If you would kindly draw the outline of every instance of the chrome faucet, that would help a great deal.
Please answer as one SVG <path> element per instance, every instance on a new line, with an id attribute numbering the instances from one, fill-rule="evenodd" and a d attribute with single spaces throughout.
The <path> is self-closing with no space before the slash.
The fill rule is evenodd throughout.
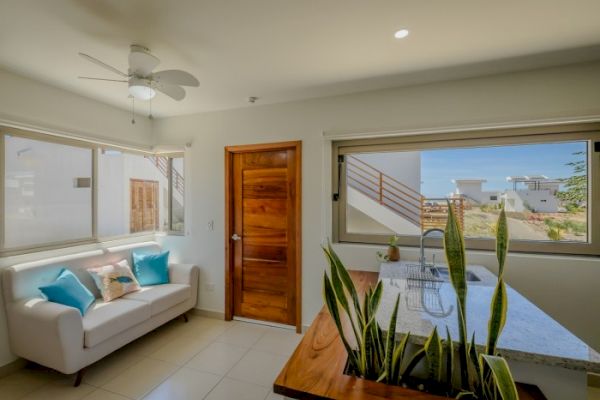
<path id="1" fill-rule="evenodd" d="M 426 237 L 430 234 L 434 232 L 438 232 L 442 233 L 442 236 L 444 234 L 444 230 L 437 228 L 433 228 L 425 231 L 421 234 L 420 243 L 420 265 L 422 270 L 424 270 L 426 263 L 424 247 L 424 241 Z M 434 263 L 435 265 L 435 260 Z"/>

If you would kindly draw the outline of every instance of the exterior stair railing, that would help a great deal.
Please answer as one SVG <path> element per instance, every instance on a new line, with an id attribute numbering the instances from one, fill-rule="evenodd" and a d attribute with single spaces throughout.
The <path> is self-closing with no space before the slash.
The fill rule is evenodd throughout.
<path id="1" fill-rule="evenodd" d="M 460 197 L 456 198 L 427 198 L 416 190 L 354 156 L 348 154 L 347 158 L 346 179 L 348 185 L 364 195 L 384 206 L 421 229 L 422 231 L 432 228 L 444 228 L 448 213 L 448 201 L 453 205 L 460 224 L 464 227 L 464 199 Z"/>
<path id="2" fill-rule="evenodd" d="M 164 176 L 168 179 L 168 171 L 169 170 L 168 163 L 168 157 L 160 156 L 145 156 L 162 174 Z M 184 192 L 184 178 L 177 170 L 173 168 L 172 171 L 173 171 L 172 182 L 174 188 L 183 196 Z"/>

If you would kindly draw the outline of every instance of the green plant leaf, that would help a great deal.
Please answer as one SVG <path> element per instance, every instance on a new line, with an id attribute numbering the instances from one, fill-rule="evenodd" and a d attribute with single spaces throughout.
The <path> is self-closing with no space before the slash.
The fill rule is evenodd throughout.
<path id="1" fill-rule="evenodd" d="M 469 348 L 469 357 L 474 368 L 477 379 L 474 386 L 475 386 L 473 391 L 477 394 L 481 394 L 483 378 L 483 374 L 482 369 L 480 365 L 480 361 L 478 357 L 478 353 L 476 345 L 475 336 L 475 332 L 473 332 L 472 337 Z"/>
<path id="2" fill-rule="evenodd" d="M 401 375 L 403 376 L 401 377 L 411 376 L 409 375 L 413 372 L 412 371 L 421 360 L 425 357 L 426 353 L 424 348 L 420 348 L 411 358 L 406 367 Z"/>
<path id="3" fill-rule="evenodd" d="M 508 249 L 509 241 L 508 227 L 506 215 L 505 211 L 503 206 L 497 221 L 496 230 L 496 252 L 498 263 L 499 269 L 498 278 L 502 279 L 503 275 L 505 262 Z"/>
<path id="4" fill-rule="evenodd" d="M 446 325 L 446 339 L 445 343 L 446 363 L 446 381 L 448 389 L 452 389 L 452 382 L 454 363 L 454 349 L 453 342 L 448 328 Z"/>
<path id="5" fill-rule="evenodd" d="M 428 369 L 429 378 L 437 382 L 440 380 L 441 371 L 442 363 L 442 343 L 437 331 L 437 327 L 434 327 L 433 331 L 425 342 L 424 347 L 426 354 Z"/>
<path id="6" fill-rule="evenodd" d="M 357 316 L 362 322 L 361 329 L 366 322 L 361 313 L 360 301 L 354 284 L 350 275 L 345 267 L 334 250 L 330 242 L 328 242 L 328 251 L 333 261 L 336 265 L 339 276 L 346 289 L 350 294 L 351 297 L 354 304 L 355 312 L 358 312 Z"/>
<path id="7" fill-rule="evenodd" d="M 339 276 L 340 269 L 345 269 L 339 258 L 336 260 L 328 248 L 322 247 L 323 250 L 329 262 L 331 273 L 331 283 L 337 300 L 345 311 L 349 319 L 357 343 L 360 343 L 360 336 L 352 313 L 349 306 L 348 299 L 344 290 L 344 286 Z"/>
<path id="8" fill-rule="evenodd" d="M 324 300 L 337 328 L 344 346 L 348 354 L 349 361 L 353 368 L 361 373 L 365 372 L 360 370 L 360 366 L 353 350 L 350 346 L 345 336 L 340 317 L 336 296 L 328 276 L 324 272 Z"/>
<path id="9" fill-rule="evenodd" d="M 505 324 L 508 305 L 506 288 L 503 280 L 501 277 L 497 283 L 495 290 L 492 297 L 490 308 L 490 317 L 488 323 L 488 336 L 486 348 L 486 354 L 491 355 L 496 355 L 496 347 L 497 343 Z"/>
<path id="10" fill-rule="evenodd" d="M 502 400 L 518 400 L 519 397 L 515 383 L 506 360 L 502 357 L 483 354 L 480 357 L 491 370 L 493 377 L 494 385 L 500 394 Z"/>
<path id="11" fill-rule="evenodd" d="M 390 320 L 385 343 L 385 366 L 384 371 L 388 378 L 389 383 L 393 377 L 393 361 L 395 342 L 396 323 L 400 298 L 400 294 L 398 294 L 392 314 Z"/>
<path id="12" fill-rule="evenodd" d="M 400 374 L 401 364 L 403 360 L 405 352 L 410 336 L 410 331 L 401 339 L 400 343 L 395 346 L 393 357 L 392 372 L 392 376 L 389 380 L 393 383 L 398 384 Z"/>
<path id="13" fill-rule="evenodd" d="M 459 354 L 461 383 L 462 389 L 469 389 L 469 383 L 468 361 L 467 350 L 466 302 L 467 291 L 466 274 L 466 259 L 463 235 L 455 215 L 454 207 L 447 200 L 448 210 L 448 216 L 446 226 L 444 233 L 444 246 L 451 282 L 457 297 L 457 312 L 459 332 L 459 346 L 458 350 Z"/>

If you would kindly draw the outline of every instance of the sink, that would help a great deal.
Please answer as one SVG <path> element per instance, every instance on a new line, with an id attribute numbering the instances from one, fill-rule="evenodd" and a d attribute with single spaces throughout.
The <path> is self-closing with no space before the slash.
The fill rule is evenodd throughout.
<path id="1" fill-rule="evenodd" d="M 431 268 L 431 271 L 433 275 L 440 279 L 442 279 L 446 281 L 449 281 L 449 271 L 448 267 L 434 267 L 436 268 Z M 477 275 L 470 271 L 466 271 L 466 280 L 469 282 L 474 282 L 481 281 L 481 280 Z"/>

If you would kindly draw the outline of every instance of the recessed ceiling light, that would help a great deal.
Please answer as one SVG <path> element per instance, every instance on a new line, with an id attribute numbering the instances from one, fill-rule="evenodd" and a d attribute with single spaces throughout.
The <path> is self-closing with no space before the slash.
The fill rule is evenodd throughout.
<path id="1" fill-rule="evenodd" d="M 409 34 L 409 30 L 405 29 L 402 29 L 395 32 L 394 37 L 397 39 L 401 39 L 406 38 Z"/>

